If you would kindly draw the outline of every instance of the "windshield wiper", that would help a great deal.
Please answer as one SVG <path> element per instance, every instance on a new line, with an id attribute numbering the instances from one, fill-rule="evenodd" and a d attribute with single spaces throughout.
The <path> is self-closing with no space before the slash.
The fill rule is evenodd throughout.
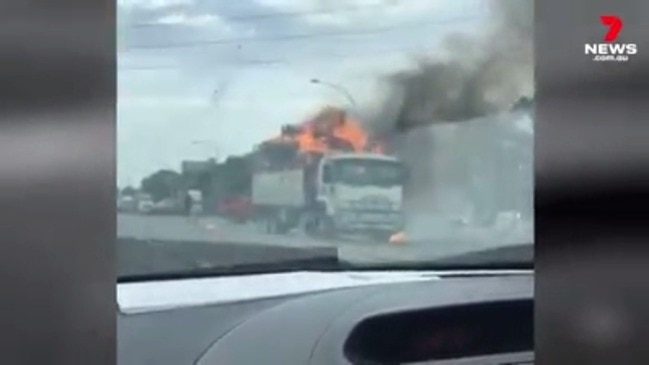
<path id="1" fill-rule="evenodd" d="M 277 262 L 265 262 L 245 264 L 241 264 L 233 266 L 223 266 L 204 268 L 193 268 L 185 270 L 152 272 L 123 275 L 118 278 L 118 283 L 173 280 L 192 279 L 212 277 L 238 276 L 247 275 L 281 273 L 299 271 L 340 271 L 349 270 L 352 266 L 334 257 L 315 257 L 311 259 L 303 259 L 289 260 Z"/>
<path id="2" fill-rule="evenodd" d="M 534 269 L 534 248 L 533 244 L 520 244 L 476 251 L 463 254 L 446 257 L 432 261 L 430 264 L 435 267 L 489 270 L 524 269 Z"/>
<path id="3" fill-rule="evenodd" d="M 291 247 L 271 245 L 258 245 L 242 243 L 212 242 L 186 242 L 141 240 L 129 238 L 123 238 L 118 241 L 118 283 L 146 281 L 172 280 L 254 274 L 312 270 L 323 271 L 337 271 L 350 269 L 348 265 L 339 259 L 337 249 L 333 247 Z"/>
<path id="4" fill-rule="evenodd" d="M 438 270 L 442 271 L 465 270 L 534 270 L 534 251 L 533 244 L 520 244 L 518 245 L 511 245 L 444 257 L 427 260 L 424 257 L 417 260 L 386 262 L 386 263 L 363 265 L 362 267 L 356 266 L 355 269 L 372 270 L 411 270 L 415 271 Z"/>

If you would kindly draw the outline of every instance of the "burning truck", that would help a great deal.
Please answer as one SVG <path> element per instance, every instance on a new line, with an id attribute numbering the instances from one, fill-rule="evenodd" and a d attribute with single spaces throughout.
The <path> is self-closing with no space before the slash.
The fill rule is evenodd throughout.
<path id="1" fill-rule="evenodd" d="M 351 233 L 369 235 L 384 240 L 403 229 L 403 190 L 408 175 L 405 166 L 394 156 L 388 153 L 385 145 L 365 132 L 360 123 L 343 110 L 335 107 L 326 107 L 302 124 L 283 127 L 280 135 L 261 144 L 256 148 L 252 179 L 252 202 L 255 220 L 266 233 L 282 234 L 300 228 L 310 235 L 328 238 L 333 238 L 342 233 Z"/>

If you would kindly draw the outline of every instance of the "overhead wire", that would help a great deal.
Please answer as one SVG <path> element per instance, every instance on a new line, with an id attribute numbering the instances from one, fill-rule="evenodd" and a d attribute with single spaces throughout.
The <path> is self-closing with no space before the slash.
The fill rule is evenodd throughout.
<path id="1" fill-rule="evenodd" d="M 242 67 L 249 66 L 260 66 L 285 65 L 303 61 L 313 57 L 320 59 L 348 59 L 373 56 L 393 52 L 398 52 L 402 53 L 407 52 L 424 52 L 433 48 L 424 46 L 423 47 L 418 47 L 378 49 L 372 50 L 368 52 L 357 53 L 353 52 L 333 53 L 328 51 L 318 52 L 310 52 L 288 58 L 283 57 L 279 57 L 267 59 L 253 59 L 237 58 L 236 64 L 229 62 L 216 62 L 208 66 L 191 65 L 195 68 L 200 67 L 206 69 L 210 69 L 233 65 Z M 172 65 L 154 65 L 132 66 L 118 66 L 119 70 L 145 71 L 150 70 L 167 70 L 180 69 L 188 66 Z M 448 19 L 443 21 L 429 22 L 426 25 L 436 25 L 448 22 L 455 22 L 467 20 L 476 20 L 475 16 L 471 17 L 467 17 Z M 390 28 L 392 30 L 401 28 L 398 25 Z M 237 54 L 241 49 L 240 43 L 237 48 Z"/>
<path id="2" fill-rule="evenodd" d="M 171 49 L 188 48 L 206 46 L 248 43 L 279 42 L 298 40 L 337 37 L 357 36 L 383 33 L 401 29 L 431 25 L 437 25 L 467 21 L 476 19 L 476 15 L 471 15 L 430 22 L 432 21 L 426 20 L 382 27 L 354 30 L 342 30 L 317 33 L 290 34 L 262 37 L 253 37 L 227 38 L 208 40 L 202 40 L 181 42 L 165 44 L 149 44 L 133 45 L 122 50 L 122 52 L 126 52 L 134 50 L 152 50 Z"/>
<path id="3" fill-rule="evenodd" d="M 390 1 L 386 2 L 378 2 L 374 4 L 361 4 L 344 6 L 333 9 L 305 10 L 301 11 L 262 13 L 257 14 L 229 15 L 225 16 L 226 20 L 231 21 L 243 22 L 244 21 L 253 21 L 269 19 L 286 18 L 307 16 L 311 15 L 332 14 L 346 13 L 351 12 L 376 8 L 394 7 L 403 4 L 395 1 Z M 132 28 L 148 28 L 164 26 L 168 26 L 170 24 L 152 23 L 136 23 L 131 25 Z M 410 2 L 417 1 L 431 1 L 429 0 L 406 0 Z"/>
<path id="4" fill-rule="evenodd" d="M 432 50 L 432 47 L 418 47 L 398 48 L 376 49 L 360 53 L 347 53 L 313 52 L 306 53 L 290 59 L 284 58 L 278 58 L 262 60 L 263 59 L 240 59 L 236 61 L 217 62 L 209 65 L 191 65 L 191 69 L 215 69 L 220 67 L 233 66 L 259 66 L 288 65 L 303 62 L 307 60 L 336 59 L 354 59 L 368 57 L 373 57 L 379 54 L 402 53 L 425 52 Z M 118 64 L 118 70 L 133 71 L 175 70 L 188 66 L 186 65 L 174 65 L 132 66 L 126 66 L 120 67 Z"/>

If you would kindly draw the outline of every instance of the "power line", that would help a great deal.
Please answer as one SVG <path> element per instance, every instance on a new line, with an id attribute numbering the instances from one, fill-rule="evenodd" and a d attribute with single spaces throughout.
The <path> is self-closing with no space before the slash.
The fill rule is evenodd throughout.
<path id="1" fill-rule="evenodd" d="M 396 53 L 425 52 L 432 50 L 434 47 L 410 47 L 408 48 L 401 48 L 379 49 L 361 53 L 348 53 L 342 54 L 336 53 L 322 52 L 305 54 L 298 58 L 289 60 L 281 58 L 262 60 L 251 60 L 241 59 L 235 63 L 231 62 L 223 62 L 205 67 L 201 67 L 201 69 L 215 69 L 221 67 L 233 65 L 239 67 L 263 65 L 286 65 L 304 61 L 308 58 L 313 57 L 319 59 L 350 59 L 364 57 L 372 57 L 378 54 Z M 138 66 L 118 67 L 118 70 L 129 71 L 143 71 L 166 70 L 172 70 L 179 69 L 183 66 L 157 66 Z M 197 66 L 192 66 L 194 70 Z"/>
<path id="2" fill-rule="evenodd" d="M 280 18 L 286 18 L 325 14 L 336 14 L 352 12 L 362 10 L 377 8 L 389 8 L 404 4 L 402 3 L 389 1 L 387 2 L 379 2 L 374 4 L 352 5 L 340 7 L 332 9 L 309 10 L 290 12 L 262 13 L 258 14 L 250 14 L 229 16 L 225 16 L 226 20 L 231 21 L 238 21 L 240 22 L 252 20 L 260 20 Z M 130 26 L 133 28 L 146 28 L 162 26 L 166 26 L 169 24 L 151 23 L 137 23 Z M 431 1 L 429 0 L 407 0 L 408 2 L 421 1 Z"/>
<path id="3" fill-rule="evenodd" d="M 166 49 L 189 48 L 200 46 L 205 46 L 231 44 L 237 44 L 247 42 L 257 43 L 260 42 L 279 42 L 306 39 L 311 39 L 344 36 L 354 36 L 375 34 L 388 32 L 399 29 L 431 25 L 439 25 L 449 23 L 453 23 L 476 20 L 476 15 L 453 18 L 435 22 L 423 21 L 385 27 L 352 31 L 335 31 L 320 33 L 294 34 L 276 36 L 262 37 L 222 38 L 224 39 L 182 42 L 171 44 L 136 45 L 123 50 L 126 52 L 133 50 L 147 50 Z"/>
<path id="4" fill-rule="evenodd" d="M 237 66 L 273 65 L 283 63 L 281 60 L 249 60 L 244 59 L 237 61 L 221 62 L 216 65 L 208 67 L 202 67 L 203 70 L 207 68 L 211 69 L 219 67 L 230 66 L 230 65 Z M 145 71 L 152 70 L 179 70 L 184 66 L 176 65 L 166 65 L 144 66 L 137 66 L 119 67 L 119 64 L 117 68 L 119 70 Z"/>
<path id="5" fill-rule="evenodd" d="M 190 65 L 194 69 L 214 69 L 233 66 L 240 67 L 266 65 L 287 65 L 310 60 L 314 58 L 316 62 L 321 59 L 350 59 L 366 57 L 373 57 L 380 54 L 401 53 L 414 53 L 412 52 L 424 53 L 435 50 L 438 46 L 423 45 L 425 46 L 416 46 L 400 48 L 392 48 L 373 49 L 363 52 L 341 52 L 333 53 L 329 51 L 313 52 L 309 52 L 296 55 L 299 57 L 285 58 L 255 59 L 236 58 L 236 60 L 224 62 L 220 61 L 207 65 Z M 118 70 L 134 71 L 159 70 L 178 70 L 189 66 L 180 64 L 174 65 L 154 65 L 132 66 L 124 66 L 120 67 L 118 63 Z"/>

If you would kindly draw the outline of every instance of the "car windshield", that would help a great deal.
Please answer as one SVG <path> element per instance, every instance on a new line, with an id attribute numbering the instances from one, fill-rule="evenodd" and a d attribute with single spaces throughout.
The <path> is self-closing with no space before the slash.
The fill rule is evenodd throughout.
<path id="1" fill-rule="evenodd" d="M 379 0 L 319 1 L 254 0 L 241 2 L 218 0 L 118 0 L 117 188 L 118 260 L 120 277 L 147 279 L 156 275 L 250 273 L 297 270 L 410 268 L 469 267 L 466 255 L 490 251 L 488 262 L 514 262 L 506 248 L 533 244 L 533 2 L 529 0 Z M 471 255 L 471 266 L 487 256 Z"/>
<path id="2" fill-rule="evenodd" d="M 369 185 L 388 186 L 399 186 L 404 183 L 405 173 L 401 163 L 368 159 L 342 159 L 333 162 L 334 180 L 337 182 L 354 186 L 365 186 Z"/>

